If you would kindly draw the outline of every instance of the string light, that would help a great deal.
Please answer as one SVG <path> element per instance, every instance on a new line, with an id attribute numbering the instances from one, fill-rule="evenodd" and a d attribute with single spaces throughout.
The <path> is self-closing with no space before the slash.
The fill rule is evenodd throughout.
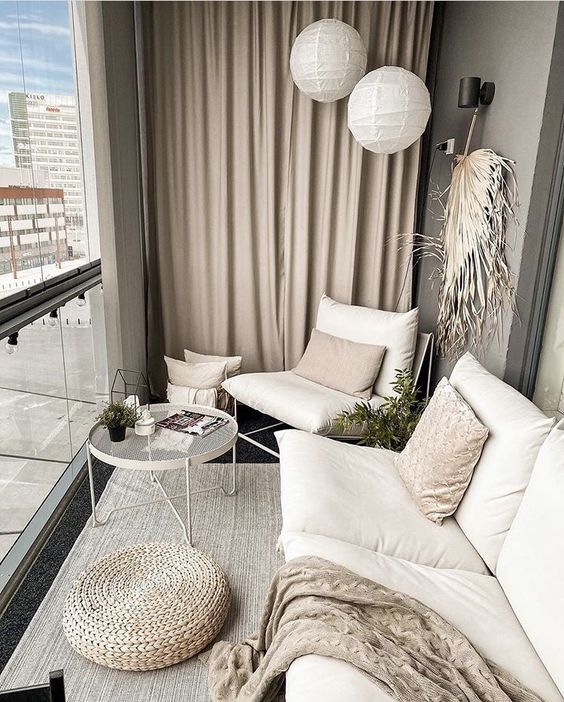
<path id="1" fill-rule="evenodd" d="M 48 323 L 49 325 L 53 327 L 57 326 L 58 322 L 58 310 L 56 309 L 49 312 Z"/>
<path id="2" fill-rule="evenodd" d="M 18 348 L 18 340 L 19 332 L 14 332 L 8 336 L 5 348 L 7 353 L 11 355 L 17 352 Z"/>

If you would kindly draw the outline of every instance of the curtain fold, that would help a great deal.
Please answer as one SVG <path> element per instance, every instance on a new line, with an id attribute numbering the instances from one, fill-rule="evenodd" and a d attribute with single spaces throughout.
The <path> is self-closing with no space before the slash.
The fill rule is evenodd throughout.
<path id="1" fill-rule="evenodd" d="M 368 71 L 386 64 L 399 65 L 425 77 L 433 4 L 426 2 L 139 2 L 142 32 L 142 74 L 147 146 L 144 183 L 147 216 L 149 371 L 154 388 L 164 388 L 163 352 L 180 358 L 185 347 L 204 353 L 243 355 L 245 371 L 292 368 L 300 357 L 314 322 L 318 299 L 324 291 L 342 301 L 391 309 L 406 309 L 410 302 L 410 247 L 398 245 L 398 235 L 413 232 L 420 145 L 389 157 L 368 153 L 354 141 L 347 128 L 346 99 L 328 104 L 315 103 L 294 88 L 289 69 L 289 54 L 294 39 L 303 28 L 318 19 L 335 17 L 356 27 L 368 47 Z"/>

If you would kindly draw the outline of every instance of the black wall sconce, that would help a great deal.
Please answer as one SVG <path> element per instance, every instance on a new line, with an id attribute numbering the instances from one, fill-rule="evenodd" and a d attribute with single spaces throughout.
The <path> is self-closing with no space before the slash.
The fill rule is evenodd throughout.
<path id="1" fill-rule="evenodd" d="M 458 107 L 465 108 L 477 108 L 482 105 L 486 106 L 492 103 L 495 93 L 495 83 L 491 82 L 486 82 L 482 83 L 481 78 L 477 77 L 465 77 L 460 79 L 458 101 Z"/>
<path id="2" fill-rule="evenodd" d="M 460 79 L 458 101 L 458 107 L 463 108 L 475 108 L 470 126 L 464 152 L 465 157 L 468 153 L 470 144 L 479 110 L 481 106 L 487 106 L 492 103 L 495 93 L 495 83 L 491 82 L 482 82 L 480 77 L 465 77 Z"/>

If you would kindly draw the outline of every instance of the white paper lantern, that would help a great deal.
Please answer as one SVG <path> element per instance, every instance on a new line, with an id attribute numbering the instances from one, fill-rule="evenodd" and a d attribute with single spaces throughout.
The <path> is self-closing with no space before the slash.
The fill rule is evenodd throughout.
<path id="1" fill-rule="evenodd" d="M 291 50 L 290 67 L 293 79 L 300 91 L 319 102 L 332 102 L 349 95 L 354 87 L 364 74 L 366 69 L 367 53 L 359 33 L 352 26 L 335 19 L 324 19 L 316 22 L 308 26 L 298 35 Z"/>
<path id="2" fill-rule="evenodd" d="M 423 134 L 431 112 L 430 95 L 423 81 L 413 73 L 402 68 L 393 66 L 385 66 L 369 73 L 356 85 L 349 99 L 348 108 L 348 126 L 354 137 L 363 147 L 372 152 L 390 154 L 407 148 Z"/>

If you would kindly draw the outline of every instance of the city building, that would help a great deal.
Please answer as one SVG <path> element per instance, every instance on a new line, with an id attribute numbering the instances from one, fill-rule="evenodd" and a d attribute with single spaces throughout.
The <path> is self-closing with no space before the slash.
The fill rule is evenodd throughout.
<path id="1" fill-rule="evenodd" d="M 46 174 L 42 174 L 36 187 L 32 183 L 31 171 L 24 169 L 15 169 L 1 168 L 0 173 L 0 297 L 5 286 L 14 287 L 9 283 L 27 272 L 38 269 L 38 281 L 41 277 L 41 266 L 54 264 L 54 273 L 62 267 L 62 263 L 72 258 L 73 250 L 69 247 L 66 226 L 64 192 L 62 188 L 47 187 Z M 3 280 L 4 274 L 10 274 L 8 282 Z"/>
<path id="2" fill-rule="evenodd" d="M 53 95 L 38 93 L 10 92 L 8 97 L 14 157 L 16 168 L 33 169 L 34 174 L 41 170 L 48 173 L 50 187 L 63 190 L 67 230 L 72 239 L 75 256 L 80 256 L 86 244 L 84 208 L 84 194 L 78 122 L 78 112 L 74 95 Z"/>

